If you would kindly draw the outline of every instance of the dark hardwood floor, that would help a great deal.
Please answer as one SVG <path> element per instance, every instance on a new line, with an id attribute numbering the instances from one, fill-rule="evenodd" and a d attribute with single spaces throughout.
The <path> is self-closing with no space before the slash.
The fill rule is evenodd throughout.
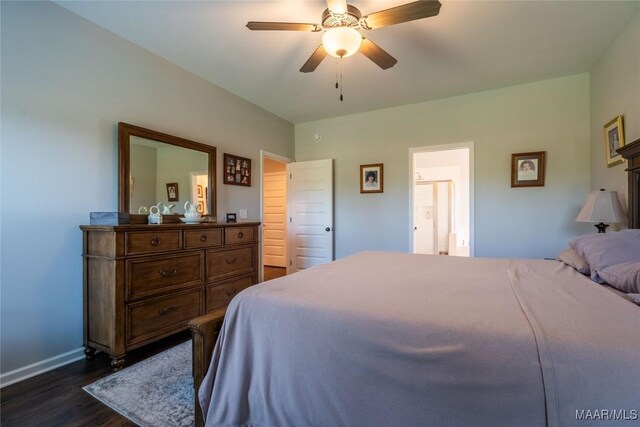
<path id="1" fill-rule="evenodd" d="M 284 276 L 286 275 L 286 268 L 282 267 L 277 267 L 269 266 L 265 265 L 263 274 L 264 280 L 265 281 Z"/>
<path id="2" fill-rule="evenodd" d="M 112 373 L 109 356 L 99 352 L 92 361 L 81 360 L 37 376 L 0 389 L 0 423 L 3 427 L 18 426 L 22 427 L 37 426 L 47 427 L 62 426 L 136 426 L 82 390 L 83 386 L 90 384 Z M 185 331 L 131 352 L 126 356 L 126 367 L 190 339 L 191 335 L 189 331 Z"/>
<path id="3" fill-rule="evenodd" d="M 0 426 L 5 427 L 18 426 L 22 427 L 85 426 L 135 426 L 135 425 L 88 394 L 81 388 L 112 373 L 109 356 L 98 352 L 92 361 L 81 360 L 9 386 L 0 389 Z M 191 335 L 189 331 L 185 331 L 133 351 L 126 355 L 126 367 L 190 339 Z M 286 275 L 286 268 L 265 266 L 264 275 L 265 281 Z"/>

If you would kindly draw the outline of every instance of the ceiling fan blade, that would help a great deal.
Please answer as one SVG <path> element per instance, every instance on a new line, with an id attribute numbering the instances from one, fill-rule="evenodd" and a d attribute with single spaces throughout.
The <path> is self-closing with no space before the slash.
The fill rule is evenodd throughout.
<path id="1" fill-rule="evenodd" d="M 306 73 L 313 72 L 327 55 L 326 51 L 321 44 L 314 52 L 302 67 L 299 71 Z"/>
<path id="2" fill-rule="evenodd" d="M 441 5 L 440 1 L 434 0 L 419 0 L 399 6 L 370 14 L 361 19 L 362 27 L 366 29 L 374 29 L 433 16 L 438 15 Z"/>
<path id="3" fill-rule="evenodd" d="M 346 0 L 327 0 L 327 5 L 329 10 L 335 14 L 345 14 L 347 11 L 347 4 Z"/>
<path id="4" fill-rule="evenodd" d="M 269 22 L 251 21 L 247 23 L 246 27 L 252 30 L 256 30 L 261 31 L 265 30 L 286 31 L 306 31 L 317 32 L 322 30 L 321 26 L 316 24 L 302 23 Z"/>
<path id="5" fill-rule="evenodd" d="M 359 50 L 367 57 L 375 63 L 384 70 L 393 67 L 397 62 L 397 60 L 373 42 L 368 39 L 363 37 L 361 46 Z"/>

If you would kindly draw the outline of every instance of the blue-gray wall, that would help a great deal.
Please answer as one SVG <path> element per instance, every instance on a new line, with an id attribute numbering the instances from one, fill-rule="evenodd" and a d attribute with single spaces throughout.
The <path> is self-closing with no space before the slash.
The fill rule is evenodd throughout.
<path id="1" fill-rule="evenodd" d="M 294 152 L 294 132 L 293 125 L 112 34 L 50 2 L 2 2 L 1 6 L 1 256 L 1 370 L 2 374 L 55 356 L 64 355 L 49 363 L 64 362 L 65 358 L 77 357 L 82 343 L 82 252 L 80 224 L 88 223 L 90 211 L 117 211 L 117 122 L 123 121 L 217 146 L 220 166 L 223 152 L 229 152 L 258 161 L 260 148 L 293 158 Z M 259 218 L 259 189 L 218 185 L 218 213 L 248 209 L 249 219 Z M 12 373 L 16 375 L 29 374 L 28 370 Z M 4 383 L 12 380 L 12 375 L 2 378 Z"/>
<path id="2" fill-rule="evenodd" d="M 478 257 L 550 258 L 564 248 L 571 237 L 590 230 L 573 221 L 589 189 L 589 74 L 572 76 L 478 93 L 296 125 L 296 160 L 335 158 L 335 206 L 336 256 L 340 257 L 366 249 L 410 251 L 410 176 L 409 149 L 413 147 L 474 142 L 475 227 L 471 242 Z M 544 187 L 510 188 L 511 153 L 546 151 L 547 167 Z M 359 164 L 384 163 L 384 194 L 359 195 Z M 314 134 L 322 134 L 321 142 L 314 142 Z"/>
<path id="3" fill-rule="evenodd" d="M 591 189 L 596 190 L 601 188 L 618 191 L 626 206 L 627 178 L 624 172 L 627 162 L 611 167 L 607 167 L 604 142 L 604 125 L 619 115 L 623 115 L 625 138 L 627 143 L 632 142 L 640 138 L 640 12 L 638 12 L 592 69 L 590 83 L 591 101 L 590 105 L 591 133 Z"/>

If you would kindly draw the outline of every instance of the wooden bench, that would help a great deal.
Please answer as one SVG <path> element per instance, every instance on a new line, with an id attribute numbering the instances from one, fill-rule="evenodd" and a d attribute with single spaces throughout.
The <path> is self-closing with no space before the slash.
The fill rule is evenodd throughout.
<path id="1" fill-rule="evenodd" d="M 189 327 L 192 332 L 193 353 L 192 357 L 193 363 L 193 374 L 195 394 L 195 423 L 196 427 L 204 427 L 202 412 L 198 399 L 198 391 L 210 364 L 213 350 L 223 323 L 226 307 L 211 312 L 207 314 L 194 319 L 189 322 Z"/>

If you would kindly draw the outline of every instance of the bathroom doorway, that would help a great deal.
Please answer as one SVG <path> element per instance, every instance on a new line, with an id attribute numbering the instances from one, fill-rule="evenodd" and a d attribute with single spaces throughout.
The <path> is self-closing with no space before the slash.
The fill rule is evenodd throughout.
<path id="1" fill-rule="evenodd" d="M 411 172 L 411 222 L 410 239 L 411 251 L 415 253 L 436 255 L 473 256 L 473 143 L 467 143 L 415 148 L 410 149 Z"/>

